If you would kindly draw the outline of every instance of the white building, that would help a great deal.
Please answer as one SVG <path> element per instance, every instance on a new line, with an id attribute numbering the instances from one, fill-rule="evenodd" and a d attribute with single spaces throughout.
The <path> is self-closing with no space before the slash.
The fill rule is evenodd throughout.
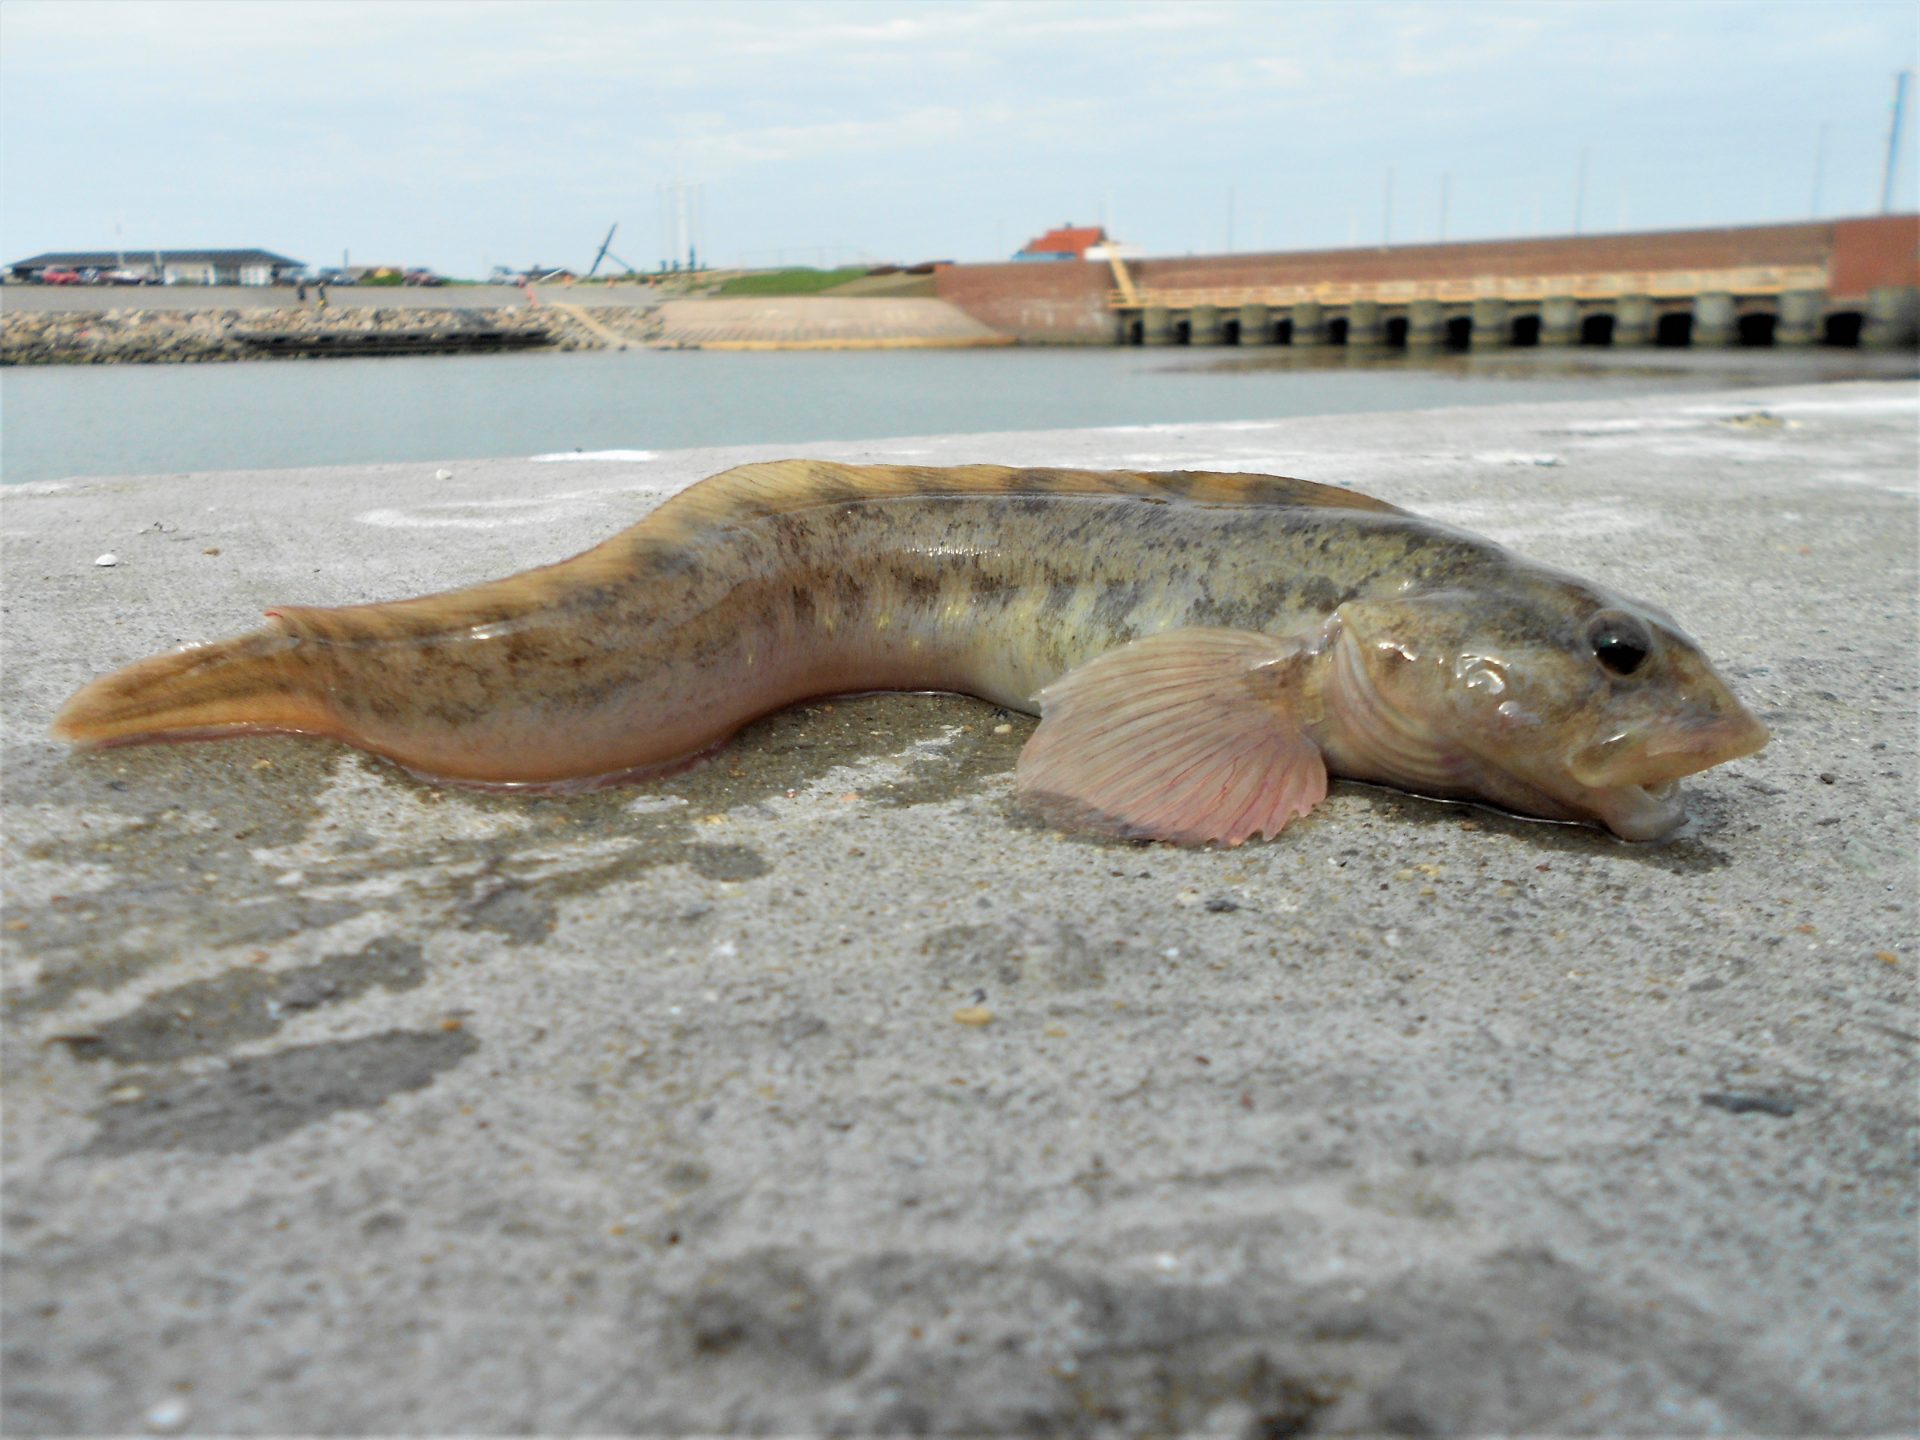
<path id="1" fill-rule="evenodd" d="M 258 249 L 174 250 L 129 250 L 82 252 L 48 252 L 6 266 L 14 280 L 37 281 L 45 270 L 55 268 L 87 272 L 127 271 L 168 284 L 234 285 L 265 286 L 293 278 L 305 270 L 304 262 Z"/>

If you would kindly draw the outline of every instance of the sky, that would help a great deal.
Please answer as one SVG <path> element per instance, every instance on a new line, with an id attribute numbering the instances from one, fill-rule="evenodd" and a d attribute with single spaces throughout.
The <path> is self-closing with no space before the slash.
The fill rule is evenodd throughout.
<path id="1" fill-rule="evenodd" d="M 1906 0 L 1774 4 L 1719 0 L 1385 4 L 937 0 L 860 3 L 567 0 L 135 0 L 0 0 L 0 264 L 46 250 L 264 247 L 314 265 L 391 263 L 477 277 L 494 265 L 587 265 L 614 222 L 613 254 L 644 270 L 674 250 L 672 185 L 682 182 L 701 259 L 725 265 L 1000 259 L 1052 225 L 1101 223 L 1148 254 L 1211 253 L 1545 234 L 1788 221 L 1878 211 L 1896 71 L 1920 59 L 1920 9 Z M 1916 208 L 1914 97 L 1907 111 L 1894 208 Z"/>

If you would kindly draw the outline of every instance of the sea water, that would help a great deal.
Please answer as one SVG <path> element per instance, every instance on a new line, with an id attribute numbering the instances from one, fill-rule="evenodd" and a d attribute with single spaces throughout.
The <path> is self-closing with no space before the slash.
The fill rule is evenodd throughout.
<path id="1" fill-rule="evenodd" d="M 634 351 L 152 365 L 17 367 L 0 372 L 0 479 L 12 483 L 95 476 L 520 456 L 576 450 L 641 450 L 1232 420 L 1582 398 L 1761 382 L 1786 383 L 1858 373 L 1868 362 L 1850 354 L 1544 352 L 1447 358 L 1434 363 L 1270 351 L 1035 348 L 973 350 L 808 352 Z"/>

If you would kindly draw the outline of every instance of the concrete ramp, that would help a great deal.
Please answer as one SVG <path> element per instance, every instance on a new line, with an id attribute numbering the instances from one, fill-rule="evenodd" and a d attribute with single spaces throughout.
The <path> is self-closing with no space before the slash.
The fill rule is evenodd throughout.
<path id="1" fill-rule="evenodd" d="M 922 348 L 1004 345 L 1014 342 L 944 301 L 924 298 L 758 297 L 671 301 L 661 307 L 661 343 L 673 346 L 716 349 L 821 349 Z"/>

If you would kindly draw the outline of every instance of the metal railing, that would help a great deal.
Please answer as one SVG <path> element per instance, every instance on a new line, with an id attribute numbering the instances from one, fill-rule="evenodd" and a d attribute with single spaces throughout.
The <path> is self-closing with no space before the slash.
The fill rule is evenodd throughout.
<path id="1" fill-rule="evenodd" d="M 1347 305 L 1360 301 L 1402 306 L 1419 300 L 1466 304 L 1479 299 L 1534 301 L 1547 299 L 1606 300 L 1632 295 L 1661 299 L 1723 292 L 1737 297 L 1774 295 L 1793 290 L 1825 291 L 1829 276 L 1824 266 L 1753 266 L 1728 269 L 1622 272 L 1366 282 L 1324 282 L 1307 285 L 1254 285 L 1184 288 L 1137 286 L 1131 296 L 1116 288 L 1107 294 L 1111 309 L 1188 309 L 1201 304 L 1227 309 L 1258 303 L 1278 308 L 1302 304 Z"/>

